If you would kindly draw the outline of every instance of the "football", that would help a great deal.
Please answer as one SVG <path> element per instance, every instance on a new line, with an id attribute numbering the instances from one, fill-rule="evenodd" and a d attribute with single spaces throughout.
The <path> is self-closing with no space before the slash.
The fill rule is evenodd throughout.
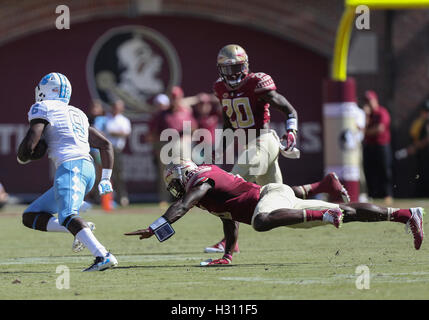
<path id="1" fill-rule="evenodd" d="M 42 158 L 45 154 L 48 148 L 48 146 L 45 140 L 44 139 L 40 139 L 33 152 L 31 155 L 31 160 L 38 160 Z"/>

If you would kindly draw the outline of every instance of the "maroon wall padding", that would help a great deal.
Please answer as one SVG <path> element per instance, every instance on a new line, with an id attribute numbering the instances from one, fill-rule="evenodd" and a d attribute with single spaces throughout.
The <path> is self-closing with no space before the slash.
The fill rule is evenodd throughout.
<path id="1" fill-rule="evenodd" d="M 169 40 L 177 52 L 181 64 L 182 74 L 181 84 L 186 95 L 193 95 L 202 92 L 211 92 L 213 84 L 218 77 L 216 58 L 219 51 L 225 44 L 236 43 L 245 48 L 250 58 L 250 69 L 254 72 L 264 72 L 271 75 L 277 86 L 278 92 L 284 95 L 297 109 L 299 116 L 299 146 L 301 150 L 301 160 L 292 160 L 281 157 L 280 162 L 285 182 L 291 185 L 310 183 L 323 177 L 322 97 L 322 80 L 327 77 L 328 67 L 327 58 L 289 41 L 250 27 L 223 23 L 212 20 L 192 17 L 163 15 L 161 16 L 145 16 L 136 18 L 114 17 L 73 24 L 70 30 L 60 30 L 52 29 L 27 36 L 0 46 L 0 94 L 2 98 L 2 114 L 0 120 L 0 126 L 10 124 L 14 126 L 27 125 L 27 113 L 34 100 L 34 88 L 43 75 L 53 71 L 61 72 L 69 78 L 73 88 L 70 104 L 80 107 L 85 113 L 92 98 L 86 75 L 87 58 L 94 43 L 111 28 L 129 25 L 143 26 L 156 30 Z M 49 167 L 47 158 L 36 163 L 22 166 L 16 162 L 15 144 L 16 137 L 14 133 L 7 137 L 13 147 L 6 153 L 0 153 L 0 180 L 10 193 L 41 193 L 53 184 L 49 179 Z M 147 180 L 128 182 L 129 193 L 156 193 L 157 179 Z M 271 111 L 272 124 L 283 129 L 285 118 L 276 110 Z M 131 154 L 128 146 L 123 153 Z M 143 135 L 139 140 L 144 143 Z"/>
<path id="2" fill-rule="evenodd" d="M 348 192 L 350 197 L 350 201 L 353 202 L 357 202 L 359 201 L 360 187 L 360 182 L 358 181 L 341 181 Z"/>
<path id="3" fill-rule="evenodd" d="M 323 83 L 324 101 L 325 103 L 334 102 L 357 102 L 356 91 L 356 83 L 354 78 L 349 78 L 345 81 L 339 81 L 325 80 Z"/>

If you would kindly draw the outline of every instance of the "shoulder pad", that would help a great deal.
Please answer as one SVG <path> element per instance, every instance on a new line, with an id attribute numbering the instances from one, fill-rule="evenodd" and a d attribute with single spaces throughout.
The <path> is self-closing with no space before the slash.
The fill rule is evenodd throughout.
<path id="1" fill-rule="evenodd" d="M 215 82 L 213 85 L 213 92 L 217 97 L 219 92 L 218 92 L 223 84 L 224 84 L 223 81 L 221 77 L 219 77 Z"/>
<path id="2" fill-rule="evenodd" d="M 43 119 L 47 121 L 49 121 L 48 116 L 48 107 L 42 102 L 38 102 L 34 104 L 33 104 L 30 109 L 28 113 L 28 120 L 29 122 L 34 119 Z"/>
<path id="3" fill-rule="evenodd" d="M 250 75 L 252 78 L 256 78 L 261 79 L 266 76 L 270 77 L 269 75 L 263 72 L 253 72 L 255 73 L 251 73 Z"/>
<path id="4" fill-rule="evenodd" d="M 262 72 L 258 72 L 258 73 L 251 74 L 253 78 L 257 79 L 257 83 L 255 88 L 255 92 L 258 93 L 271 90 L 276 90 L 276 86 L 271 76 Z"/>
<path id="5" fill-rule="evenodd" d="M 210 179 L 203 174 L 211 170 L 211 167 L 202 165 L 204 166 L 202 166 L 198 167 L 198 169 L 192 173 L 192 174 L 189 178 L 185 186 L 186 191 L 187 191 L 191 188 L 196 186 L 209 180 Z"/>

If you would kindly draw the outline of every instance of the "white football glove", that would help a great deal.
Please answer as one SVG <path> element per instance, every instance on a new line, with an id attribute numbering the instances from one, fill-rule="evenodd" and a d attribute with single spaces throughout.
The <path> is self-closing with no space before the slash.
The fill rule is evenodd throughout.
<path id="1" fill-rule="evenodd" d="M 296 147 L 296 139 L 297 141 L 296 133 L 294 130 L 290 130 L 286 132 L 282 139 L 284 141 L 286 141 L 285 151 L 289 151 L 294 150 L 292 149 Z"/>
<path id="2" fill-rule="evenodd" d="M 99 194 L 102 195 L 107 194 L 113 192 L 113 188 L 111 183 L 109 179 L 102 179 L 99 184 L 98 186 Z"/>

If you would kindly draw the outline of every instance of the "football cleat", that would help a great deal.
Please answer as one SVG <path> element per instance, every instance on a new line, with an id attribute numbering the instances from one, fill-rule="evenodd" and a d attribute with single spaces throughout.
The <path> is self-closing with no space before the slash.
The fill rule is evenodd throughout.
<path id="1" fill-rule="evenodd" d="M 331 172 L 326 175 L 323 179 L 321 183 L 325 185 L 324 186 L 325 192 L 329 194 L 332 199 L 331 201 L 336 203 L 340 203 L 341 202 L 346 203 L 350 202 L 350 197 L 345 187 L 343 186 L 335 172 Z"/>
<path id="2" fill-rule="evenodd" d="M 228 265 L 232 264 L 232 262 L 231 260 L 224 258 L 220 258 L 222 259 L 217 259 L 213 260 L 206 264 L 206 266 L 215 266 L 224 265 Z"/>
<path id="3" fill-rule="evenodd" d="M 83 270 L 83 272 L 92 271 L 103 271 L 109 268 L 111 268 L 115 267 L 118 263 L 118 262 L 114 255 L 109 252 L 104 257 L 98 256 L 100 257 L 96 257 L 92 265 L 89 267 Z"/>
<path id="4" fill-rule="evenodd" d="M 414 245 L 416 250 L 419 250 L 423 241 L 424 234 L 423 227 L 423 216 L 425 213 L 424 209 L 420 207 L 416 207 L 418 208 L 410 208 L 410 211 L 412 215 L 411 217 L 406 224 L 406 232 L 409 233 L 410 228 L 413 235 L 414 241 Z"/>
<path id="5" fill-rule="evenodd" d="M 333 208 L 326 210 L 323 215 L 323 221 L 333 224 L 336 228 L 340 228 L 342 224 L 343 216 L 344 216 L 343 211 L 339 208 Z"/>
<path id="6" fill-rule="evenodd" d="M 216 260 L 211 259 L 208 259 L 200 263 L 200 266 L 215 266 L 224 265 L 228 265 L 232 264 L 232 255 L 226 254 L 220 259 L 214 259 Z"/>
<path id="7" fill-rule="evenodd" d="M 76 253 L 82 251 L 85 247 L 85 245 L 75 237 L 75 238 L 72 245 L 72 251 Z M 87 222 L 88 227 L 89 227 L 92 232 L 96 229 L 95 224 L 92 222 Z"/>
<path id="8" fill-rule="evenodd" d="M 207 246 L 204 250 L 205 253 L 224 253 L 225 251 L 225 239 L 222 239 L 221 241 L 212 246 L 208 247 Z M 238 253 L 240 252 L 238 244 L 238 240 L 233 251 L 236 253 Z"/>

